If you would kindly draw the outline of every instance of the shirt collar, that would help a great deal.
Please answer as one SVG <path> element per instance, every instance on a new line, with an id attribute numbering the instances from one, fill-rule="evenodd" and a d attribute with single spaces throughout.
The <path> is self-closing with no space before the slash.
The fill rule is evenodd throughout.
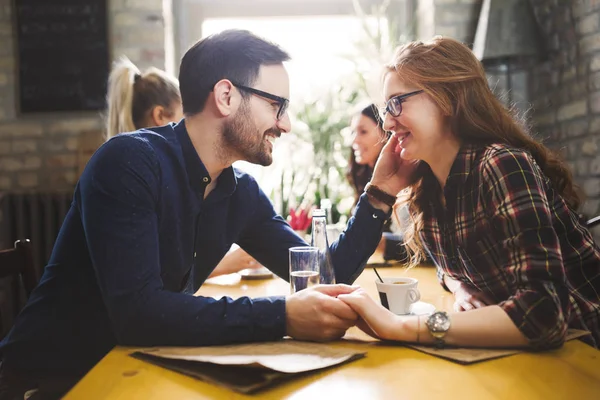
<path id="1" fill-rule="evenodd" d="M 473 165 L 476 159 L 479 147 L 475 144 L 465 144 L 467 143 L 461 145 L 458 153 L 453 163 L 445 185 L 448 186 L 460 183 L 464 183 L 470 174 L 473 168 Z"/>
<path id="2" fill-rule="evenodd" d="M 185 167 L 191 187 L 196 191 L 204 192 L 205 188 L 211 182 L 211 178 L 207 170 L 195 149 L 187 131 L 185 124 L 185 119 L 182 119 L 174 128 L 176 136 L 180 144 L 183 155 Z M 219 192 L 223 195 L 232 195 L 237 185 L 237 179 L 233 167 L 228 167 L 222 171 L 218 179 L 217 186 L 214 190 Z"/>

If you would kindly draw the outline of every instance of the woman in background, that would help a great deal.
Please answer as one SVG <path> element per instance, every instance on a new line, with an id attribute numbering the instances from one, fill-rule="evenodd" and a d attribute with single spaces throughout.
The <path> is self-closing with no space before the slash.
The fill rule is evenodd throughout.
<path id="1" fill-rule="evenodd" d="M 107 121 L 107 139 L 123 132 L 129 132 L 148 127 L 165 125 L 171 122 L 177 122 L 183 118 L 183 111 L 178 82 L 175 78 L 158 68 L 150 68 L 143 73 L 127 58 L 123 57 L 114 63 L 114 66 L 109 77 L 107 99 L 108 112 Z"/>
<path id="2" fill-rule="evenodd" d="M 376 161 L 389 135 L 383 130 L 383 121 L 379 115 L 377 108 L 373 103 L 364 108 L 352 118 L 351 124 L 352 136 L 353 137 L 350 156 L 348 163 L 348 171 L 346 176 L 355 193 L 355 204 L 357 203 L 360 196 L 364 191 L 365 185 L 370 181 Z"/>
<path id="3" fill-rule="evenodd" d="M 371 104 L 361 109 L 351 120 L 352 143 L 348 166 L 347 178 L 354 191 L 355 197 L 354 205 L 356 205 L 367 184 L 371 179 L 374 167 L 383 147 L 391 135 L 383 129 L 383 121 L 375 104 Z M 390 220 L 385 224 L 383 236 L 378 249 L 383 252 L 383 260 L 406 260 L 406 252 L 402 243 L 402 236 L 396 233 L 398 227 Z M 397 209 L 397 214 L 403 216 L 395 219 L 404 221 L 404 209 Z"/>
<path id="4" fill-rule="evenodd" d="M 156 68 L 150 68 L 142 73 L 127 57 L 121 57 L 114 65 L 108 81 L 107 103 L 108 107 L 106 140 L 120 133 L 133 131 L 144 128 L 165 125 L 172 122 L 179 122 L 183 117 L 183 110 L 178 81 L 164 71 Z M 262 266 L 240 247 L 227 253 L 208 278 L 233 273 L 247 268 L 256 269 Z"/>

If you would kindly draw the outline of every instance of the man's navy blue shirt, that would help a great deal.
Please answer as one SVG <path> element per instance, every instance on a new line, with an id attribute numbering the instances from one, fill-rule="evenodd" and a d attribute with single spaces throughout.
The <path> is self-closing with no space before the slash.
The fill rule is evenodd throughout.
<path id="1" fill-rule="evenodd" d="M 274 210 L 271 203 L 252 177 L 233 168 L 225 169 L 218 178 L 216 187 L 204 200 L 204 192 L 211 179 L 193 146 L 185 127 L 185 122 L 165 126 L 116 136 L 101 147 L 90 160 L 75 190 L 73 202 L 60 231 L 51 257 L 38 286 L 0 347 L 5 363 L 13 369 L 31 373 L 84 373 L 116 345 L 152 346 L 157 345 L 196 346 L 279 339 L 286 334 L 285 297 L 221 299 L 192 296 L 235 242 L 283 279 L 289 279 L 288 248 L 307 245 Z M 386 215 L 371 206 L 366 198 L 362 198 L 347 228 L 338 241 L 331 246 L 337 282 L 353 283 L 378 243 Z"/>

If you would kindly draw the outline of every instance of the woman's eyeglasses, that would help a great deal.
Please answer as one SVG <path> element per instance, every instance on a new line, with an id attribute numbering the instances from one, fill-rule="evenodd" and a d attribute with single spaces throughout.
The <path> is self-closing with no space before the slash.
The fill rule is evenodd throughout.
<path id="1" fill-rule="evenodd" d="M 281 120 L 287 111 L 289 104 L 289 100 L 285 98 L 266 92 L 253 88 L 242 85 L 232 82 L 233 85 L 239 89 L 243 90 L 266 99 L 273 100 L 279 104 L 279 108 L 276 115 L 277 120 Z"/>
<path id="2" fill-rule="evenodd" d="M 406 99 L 410 97 L 424 92 L 424 90 L 419 90 L 392 97 L 388 100 L 383 111 L 384 118 L 388 111 L 393 117 L 397 117 L 401 115 L 402 111 L 402 104 Z"/>

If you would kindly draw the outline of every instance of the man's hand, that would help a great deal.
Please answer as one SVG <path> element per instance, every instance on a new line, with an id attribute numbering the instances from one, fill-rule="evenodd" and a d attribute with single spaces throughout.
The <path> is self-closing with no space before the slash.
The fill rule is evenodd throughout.
<path id="1" fill-rule="evenodd" d="M 347 329 L 355 325 L 359 316 L 347 304 L 336 298 L 339 294 L 349 294 L 358 288 L 341 284 L 336 285 L 320 285 L 300 291 L 286 298 L 286 317 L 287 335 L 299 340 L 324 341 L 339 339 L 344 335 Z"/>
<path id="2" fill-rule="evenodd" d="M 399 143 L 397 134 L 393 134 L 383 148 L 376 163 L 372 177 L 371 182 L 382 190 L 391 195 L 395 196 L 410 184 L 419 161 L 415 160 L 413 161 L 403 160 L 400 155 Z"/>

